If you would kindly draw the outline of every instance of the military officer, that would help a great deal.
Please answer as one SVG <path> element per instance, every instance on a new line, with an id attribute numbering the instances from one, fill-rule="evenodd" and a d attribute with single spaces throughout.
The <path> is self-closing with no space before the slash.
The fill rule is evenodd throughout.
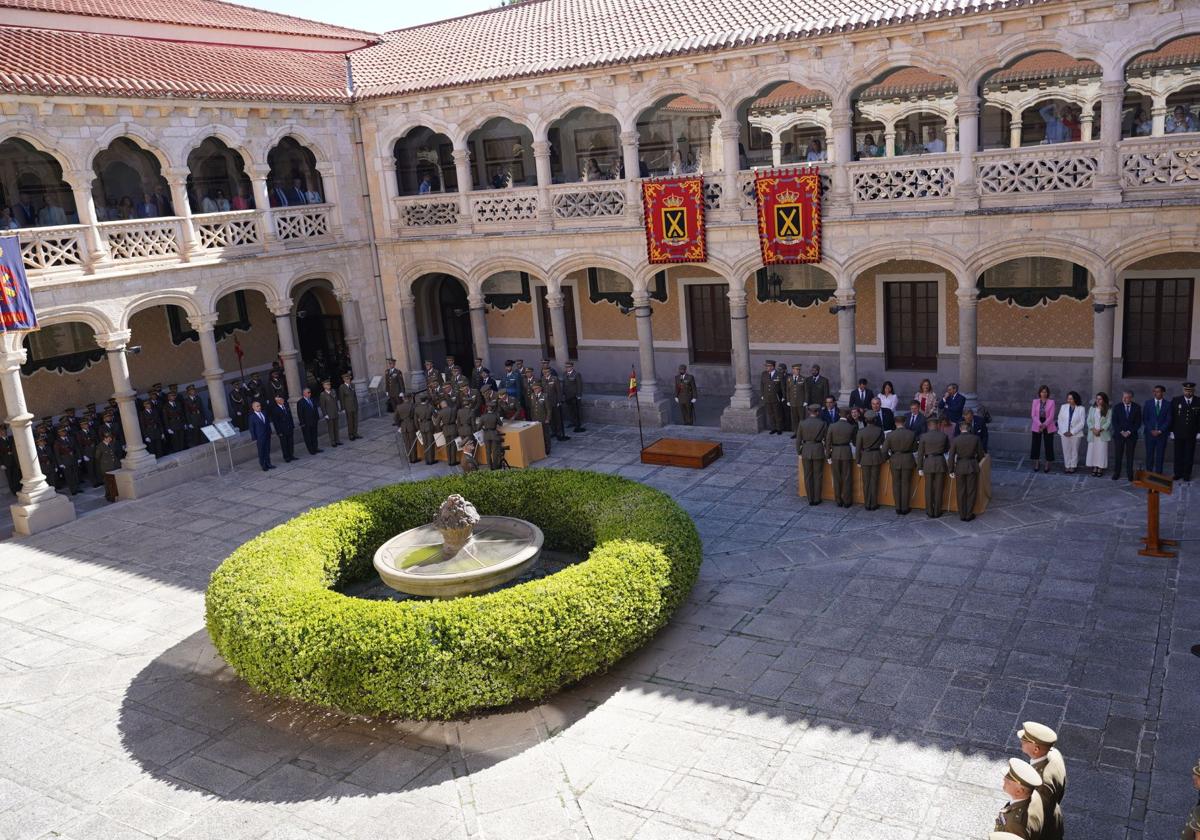
<path id="1" fill-rule="evenodd" d="M 202 435 L 201 428 L 207 424 L 206 411 L 202 400 L 199 396 L 194 385 L 188 385 L 182 400 L 185 422 L 185 437 L 188 448 L 201 444 Z"/>
<path id="2" fill-rule="evenodd" d="M 418 398 L 418 403 L 414 410 L 414 416 L 420 436 L 423 449 L 423 459 L 425 464 L 430 465 L 436 463 L 436 448 L 434 440 L 435 426 L 435 412 L 427 393 L 421 393 Z"/>
<path id="3" fill-rule="evenodd" d="M 164 437 L 159 413 L 156 409 L 152 400 L 146 399 L 139 415 L 139 419 L 143 441 L 150 452 L 157 457 L 161 457 L 165 454 L 164 447 Z"/>
<path id="4" fill-rule="evenodd" d="M 550 408 L 540 382 L 534 382 L 532 388 L 529 399 L 529 419 L 541 424 L 545 449 L 548 457 L 551 451 L 550 416 Z"/>
<path id="5" fill-rule="evenodd" d="M 1061 803 L 1065 792 L 1067 777 L 1064 758 L 1056 747 L 1057 735 L 1053 729 L 1040 723 L 1027 721 L 1017 733 L 1022 751 L 1042 779 L 1038 791 L 1043 804 L 1045 823 L 1042 836 L 1044 840 L 1064 840 L 1064 823 Z"/>
<path id="6" fill-rule="evenodd" d="M 248 427 L 248 406 L 245 400 L 245 395 L 241 387 L 240 380 L 234 380 L 229 393 L 229 408 L 231 420 L 240 431 L 246 431 Z"/>
<path id="7" fill-rule="evenodd" d="M 266 387 L 267 397 L 271 405 L 276 404 L 275 397 L 282 396 L 286 402 L 290 397 L 287 384 L 283 371 L 276 367 L 271 370 Z"/>
<path id="8" fill-rule="evenodd" d="M 113 435 L 115 443 L 117 447 L 118 457 L 124 457 L 124 444 L 123 431 L 120 422 L 116 419 L 117 411 L 110 407 L 106 407 L 102 414 L 97 427 L 98 436 L 102 438 L 105 432 L 109 432 Z"/>
<path id="9" fill-rule="evenodd" d="M 584 391 L 582 376 L 576 369 L 574 361 L 568 360 L 565 365 L 565 372 L 562 379 L 562 394 L 568 417 L 572 425 L 573 432 L 578 433 L 587 431 L 582 425 L 581 402 Z"/>
<path id="10" fill-rule="evenodd" d="M 430 360 L 425 360 L 423 364 L 425 379 L 426 377 L 427 388 L 435 384 L 438 388 L 445 382 L 445 378 L 440 371 L 438 371 Z"/>
<path id="11" fill-rule="evenodd" d="M 790 419 L 790 424 L 793 431 L 792 438 L 797 438 L 799 429 L 804 417 L 806 416 L 805 383 L 801 365 L 797 363 L 793 365 L 791 375 L 786 379 L 784 389 L 785 403 Z"/>
<path id="12" fill-rule="evenodd" d="M 52 449 L 59 475 L 72 496 L 76 495 L 79 490 L 79 465 L 80 455 L 77 444 L 71 433 L 70 423 L 63 423 L 59 425 Z"/>
<path id="13" fill-rule="evenodd" d="M 48 435 L 42 433 L 37 436 L 35 443 L 35 449 L 41 471 L 50 485 L 56 488 L 61 487 L 61 479 L 56 468 L 53 448 L 51 446 Z"/>
<path id="14" fill-rule="evenodd" d="M 464 475 L 480 470 L 476 455 L 477 451 L 477 442 L 473 436 L 465 439 L 462 453 L 460 459 L 459 465 Z"/>
<path id="15" fill-rule="evenodd" d="M 1173 480 L 1190 482 L 1196 447 L 1196 438 L 1200 430 L 1200 400 L 1195 397 L 1195 382 L 1184 382 L 1183 387 L 1183 395 L 1172 398 L 1171 411 L 1171 433 L 1174 438 L 1174 459 Z"/>
<path id="16" fill-rule="evenodd" d="M 521 397 L 521 375 L 518 371 L 514 370 L 514 360 L 506 360 L 504 367 L 504 372 L 502 382 L 503 389 L 510 399 L 519 404 Z"/>
<path id="17" fill-rule="evenodd" d="M 352 375 L 349 371 L 342 375 L 343 380 L 338 390 L 338 398 L 346 417 L 346 422 L 349 442 L 360 439 L 358 432 L 359 403 L 356 391 L 352 383 Z"/>
<path id="18" fill-rule="evenodd" d="M 1028 840 L 1043 840 L 1044 812 L 1043 804 L 1037 789 L 1041 784 L 1041 776 L 1029 763 L 1020 759 L 1013 758 L 1008 761 L 1007 771 L 1003 779 L 1002 788 L 1011 799 L 998 813 L 995 823 L 996 830 L 1009 832 Z"/>
<path id="19" fill-rule="evenodd" d="M 416 437 L 417 427 L 415 411 L 416 405 L 414 401 L 406 397 L 403 392 L 399 392 L 393 404 L 394 408 L 393 412 L 395 423 L 398 427 L 403 440 L 406 456 L 410 463 L 415 463 L 419 460 L 416 451 Z"/>
<path id="20" fill-rule="evenodd" d="M 100 442 L 96 445 L 93 451 L 93 460 L 94 468 L 105 488 L 105 500 L 110 503 L 116 501 L 115 490 L 115 482 L 107 480 L 107 474 L 120 468 L 119 457 L 115 438 L 111 432 L 107 431 L 102 433 Z"/>
<path id="21" fill-rule="evenodd" d="M 959 433 L 950 444 L 947 469 L 956 486 L 956 494 L 960 520 L 971 521 L 975 518 L 974 509 L 977 497 L 979 470 L 979 461 L 983 455 L 982 445 L 978 436 L 972 433 L 970 423 L 964 421 L 959 424 Z"/>
<path id="22" fill-rule="evenodd" d="M 102 482 L 93 457 L 96 444 L 95 432 L 89 419 L 86 415 L 80 420 L 78 428 L 73 431 L 77 450 L 79 454 L 78 466 L 80 481 L 87 480 L 91 482 L 92 487 L 99 487 Z"/>
<path id="23" fill-rule="evenodd" d="M 835 500 L 839 507 L 851 508 L 853 500 L 853 473 L 852 466 L 854 457 L 851 451 L 851 445 L 855 438 L 856 426 L 849 421 L 849 413 L 847 409 L 840 409 L 838 420 L 829 427 L 826 433 L 826 460 L 833 468 L 833 480 Z"/>
<path id="24" fill-rule="evenodd" d="M 483 359 L 479 357 L 475 357 L 471 374 L 469 378 L 472 387 L 476 390 L 482 390 L 485 383 L 485 378 L 490 375 L 483 363 Z"/>
<path id="25" fill-rule="evenodd" d="M 1186 823 L 1180 834 L 1181 840 L 1200 840 L 1200 806 L 1196 806 L 1192 810 Z"/>
<path id="26" fill-rule="evenodd" d="M 388 409 L 394 413 L 399 399 L 405 392 L 403 374 L 396 366 L 396 361 L 392 356 L 385 359 L 387 366 L 384 376 L 384 384 L 388 399 Z"/>
<path id="27" fill-rule="evenodd" d="M 497 409 L 503 422 L 513 422 L 521 420 L 525 417 L 519 402 L 519 398 L 511 396 L 506 392 L 501 394 L 497 402 Z"/>
<path id="28" fill-rule="evenodd" d="M 491 470 L 499 469 L 503 453 L 501 428 L 503 421 L 496 402 L 490 402 L 485 405 L 484 413 L 479 417 L 478 424 L 483 433 L 483 440 L 485 448 L 487 461 Z"/>
<path id="29" fill-rule="evenodd" d="M 176 392 L 173 388 L 168 393 L 162 407 L 163 426 L 169 452 L 179 452 L 187 448 L 186 433 L 186 417 L 184 407 Z"/>
<path id="30" fill-rule="evenodd" d="M 266 390 L 261 380 L 260 374 L 256 372 L 251 375 L 250 382 L 245 385 L 246 395 L 249 403 L 251 404 L 255 401 L 262 403 L 266 403 Z"/>
<path id="31" fill-rule="evenodd" d="M 813 364 L 810 370 L 810 374 L 805 380 L 805 401 L 807 405 L 815 404 L 822 407 L 831 393 L 831 387 L 828 378 L 822 375 L 820 365 Z"/>
<path id="32" fill-rule="evenodd" d="M 885 438 L 882 428 L 875 424 L 877 416 L 875 411 L 869 410 L 864 415 L 867 425 L 857 431 L 855 446 L 856 450 L 856 459 L 862 470 L 862 479 L 865 510 L 872 511 L 878 509 L 878 486 L 880 469 L 886 458 L 883 449 Z"/>
<path id="33" fill-rule="evenodd" d="M 894 419 L 894 429 L 884 442 L 884 452 L 891 470 L 894 501 L 897 515 L 907 515 L 911 509 L 911 498 L 912 476 L 916 466 L 914 455 L 917 449 L 917 440 L 914 431 L 906 426 L 906 418 L 898 414 Z"/>
<path id="34" fill-rule="evenodd" d="M 675 379 L 675 402 L 679 405 L 683 425 L 694 425 L 695 407 L 698 392 L 694 375 L 689 373 L 686 364 L 680 364 Z"/>
<path id="35" fill-rule="evenodd" d="M 456 422 L 459 436 L 465 439 L 473 437 L 475 432 L 479 429 L 478 420 L 479 416 L 474 402 L 462 404 L 457 410 L 456 415 Z"/>
<path id="36" fill-rule="evenodd" d="M 452 386 L 456 393 L 465 385 L 469 387 L 470 383 L 469 379 L 465 376 L 460 366 L 455 364 L 450 367 L 450 373 L 447 380 Z"/>
<path id="37" fill-rule="evenodd" d="M 543 390 L 550 408 L 551 418 L 551 430 L 556 440 L 561 441 L 571 440 L 565 433 L 565 428 L 563 414 L 563 406 L 561 385 L 556 373 L 547 362 L 543 377 Z"/>
<path id="38" fill-rule="evenodd" d="M 820 505 L 822 498 L 823 471 L 825 464 L 825 436 L 827 432 L 827 424 L 819 416 L 820 412 L 818 406 L 807 406 L 807 418 L 800 423 L 797 433 L 797 451 L 802 460 L 805 489 L 809 505 Z"/>
<path id="39" fill-rule="evenodd" d="M 15 440 L 7 424 L 0 422 L 0 463 L 5 469 L 6 479 L 11 492 L 14 496 L 19 492 L 21 485 L 21 474 L 16 449 Z"/>
<path id="40" fill-rule="evenodd" d="M 455 440 L 458 436 L 457 415 L 457 410 L 448 400 L 443 399 L 435 416 L 438 431 L 442 433 L 445 440 L 445 447 L 448 465 L 452 467 L 457 465 L 458 461 L 457 455 L 458 451 Z"/>
<path id="41" fill-rule="evenodd" d="M 530 405 L 530 401 L 533 391 L 533 385 L 536 381 L 533 368 L 525 368 L 523 374 L 522 388 L 523 386 L 522 397 L 526 410 L 527 417 L 531 417 Z"/>
<path id="42" fill-rule="evenodd" d="M 771 434 L 782 434 L 781 382 L 774 360 L 767 360 L 764 364 L 764 368 L 760 376 L 760 399 L 765 408 L 767 425 Z"/>
<path id="43" fill-rule="evenodd" d="M 322 383 L 322 391 L 318 399 L 321 412 L 325 416 L 330 445 L 335 448 L 340 445 L 339 428 L 339 410 L 337 393 L 333 389 L 331 379 L 325 379 Z"/>
<path id="44" fill-rule="evenodd" d="M 936 415 L 932 419 L 932 428 L 920 437 L 917 452 L 918 474 L 925 477 L 926 516 L 937 519 L 942 513 L 945 474 L 947 473 L 945 454 L 949 448 L 948 424 L 943 425 Z"/>

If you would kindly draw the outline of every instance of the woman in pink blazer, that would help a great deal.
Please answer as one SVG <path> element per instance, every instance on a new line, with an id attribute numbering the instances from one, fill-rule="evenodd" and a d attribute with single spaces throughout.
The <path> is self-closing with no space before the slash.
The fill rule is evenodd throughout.
<path id="1" fill-rule="evenodd" d="M 1042 469 L 1049 474 L 1051 465 L 1054 461 L 1054 436 L 1057 430 L 1056 419 L 1056 406 L 1048 386 L 1043 385 L 1039 388 L 1037 398 L 1032 401 L 1031 410 L 1031 441 L 1030 460 L 1035 463 L 1034 472 Z M 1044 446 L 1045 461 L 1042 460 L 1042 450 Z"/>

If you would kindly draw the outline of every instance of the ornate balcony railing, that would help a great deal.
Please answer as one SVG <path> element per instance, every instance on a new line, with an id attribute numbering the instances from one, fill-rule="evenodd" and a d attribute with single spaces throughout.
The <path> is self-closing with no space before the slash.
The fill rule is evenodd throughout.
<path id="1" fill-rule="evenodd" d="M 76 268 L 84 266 L 86 262 L 86 253 L 84 247 L 85 226 L 79 225 L 51 228 L 33 228 L 17 229 L 16 234 L 19 238 L 23 262 L 27 271 L 41 271 L 46 272 Z"/>
<path id="2" fill-rule="evenodd" d="M 327 237 L 331 235 L 330 204 L 321 204 L 290 208 L 277 208 L 270 211 L 277 238 L 282 241 L 292 241 L 310 238 Z"/>
<path id="3" fill-rule="evenodd" d="M 259 214 L 253 210 L 246 210 L 223 213 L 197 215 L 192 217 L 199 249 L 205 251 L 260 246 L 263 240 L 259 223 Z"/>
<path id="4" fill-rule="evenodd" d="M 1157 189 L 1187 187 L 1200 187 L 1200 134 L 1194 133 L 1164 137 L 1131 139 L 1122 141 L 1120 151 L 1121 179 L 1123 188 L 1140 192 Z"/>
<path id="5" fill-rule="evenodd" d="M 423 229 L 456 225 L 459 221 L 459 199 L 456 193 L 432 193 L 414 196 L 402 196 L 394 199 L 397 210 L 398 225 L 402 229 L 409 229 L 409 234 L 418 234 Z"/>
<path id="6" fill-rule="evenodd" d="M 524 227 L 526 222 L 536 221 L 538 212 L 538 189 L 534 187 L 522 187 L 504 190 L 484 191 L 471 194 L 472 216 L 475 224 L 489 226 L 515 226 Z"/>
<path id="7" fill-rule="evenodd" d="M 132 221 L 106 222 L 96 225 L 107 247 L 110 258 L 114 262 L 171 258 L 180 256 L 180 234 L 178 220 L 170 217 Z"/>
<path id="8" fill-rule="evenodd" d="M 619 220 L 626 214 L 626 181 L 614 181 L 584 182 L 555 185 L 550 188 L 552 213 L 555 221 L 612 219 Z"/>
<path id="9" fill-rule="evenodd" d="M 1042 145 L 1028 148 L 991 150 L 975 154 L 976 178 L 982 202 L 988 205 L 1010 204 L 1020 196 L 1028 196 L 1031 202 L 1041 203 L 1050 200 L 1080 200 L 1079 192 L 1093 189 L 1096 174 L 1099 169 L 1100 143 L 1071 143 L 1054 145 Z"/>
<path id="10" fill-rule="evenodd" d="M 757 218 L 757 199 L 755 193 L 756 170 L 744 170 L 738 173 L 738 192 L 742 218 L 746 220 L 753 220 Z M 817 167 L 820 180 L 820 192 L 824 203 L 832 186 L 831 167 L 827 162 L 786 165 L 782 168 Z"/>
<path id="11" fill-rule="evenodd" d="M 850 171 L 853 200 L 856 204 L 937 199 L 947 199 L 952 197 L 956 166 L 959 158 L 957 154 L 933 154 L 907 157 L 865 160 L 846 164 Z"/>

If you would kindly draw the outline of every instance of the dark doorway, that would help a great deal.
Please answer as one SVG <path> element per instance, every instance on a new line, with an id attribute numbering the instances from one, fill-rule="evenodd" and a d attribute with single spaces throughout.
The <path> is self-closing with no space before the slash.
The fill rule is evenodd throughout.
<path id="1" fill-rule="evenodd" d="M 471 329 L 468 296 L 463 284 L 453 277 L 443 275 L 438 292 L 438 297 L 446 355 L 452 355 L 464 374 L 469 374 L 473 366 L 474 353 Z"/>
<path id="2" fill-rule="evenodd" d="M 547 290 L 546 286 L 539 286 L 537 291 L 543 338 L 543 357 L 562 363 L 566 361 L 556 359 L 554 351 L 554 339 L 551 319 L 547 299 Z M 578 340 L 572 287 L 564 286 L 562 290 L 564 302 L 564 315 L 566 323 L 568 354 L 571 359 L 578 359 Z"/>
<path id="3" fill-rule="evenodd" d="M 891 369 L 920 370 L 936 370 L 938 343 L 938 285 L 936 281 L 884 283 L 885 301 L 885 328 L 886 368 Z"/>
<path id="4" fill-rule="evenodd" d="M 1123 343 L 1123 376 L 1128 377 L 1186 377 L 1190 352 L 1190 339 L 1192 319 L 1193 278 L 1126 279 Z"/>
<path id="5" fill-rule="evenodd" d="M 692 362 L 726 365 L 731 364 L 731 326 L 726 284 L 690 284 L 685 286 Z"/>
<path id="6" fill-rule="evenodd" d="M 320 294 L 315 289 L 309 289 L 299 299 L 297 306 L 297 339 L 307 381 L 310 387 L 317 388 L 324 377 L 338 382 L 344 366 L 348 369 L 345 358 L 344 329 L 340 313 L 327 313 Z"/>

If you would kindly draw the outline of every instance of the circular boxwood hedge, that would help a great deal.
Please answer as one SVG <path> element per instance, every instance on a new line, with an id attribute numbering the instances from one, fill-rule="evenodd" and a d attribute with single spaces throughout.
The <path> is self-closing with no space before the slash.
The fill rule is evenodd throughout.
<path id="1" fill-rule="evenodd" d="M 682 603 L 696 579 L 701 560 L 700 538 L 689 516 L 667 495 L 624 478 L 565 469 L 480 473 L 389 486 L 307 512 L 241 545 L 214 573 L 206 593 L 206 625 L 217 650 L 252 687 L 266 693 L 294 698 L 351 713 L 445 719 L 522 700 L 537 700 L 606 667 L 644 644 Z M 375 574 L 372 564 L 374 550 L 396 533 L 428 522 L 449 493 L 462 493 L 484 514 L 525 518 L 543 529 L 546 547 L 587 558 L 552 575 L 488 594 L 445 601 L 376 601 L 345 596 L 335 589 Z"/>

